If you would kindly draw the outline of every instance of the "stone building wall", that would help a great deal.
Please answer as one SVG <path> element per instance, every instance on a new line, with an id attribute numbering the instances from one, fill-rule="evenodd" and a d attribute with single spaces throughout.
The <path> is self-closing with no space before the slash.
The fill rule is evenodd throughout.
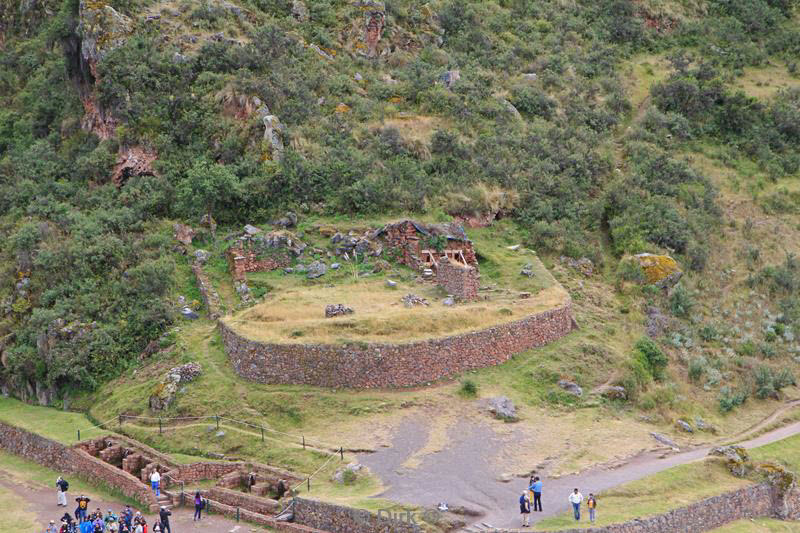
<path id="1" fill-rule="evenodd" d="M 296 523 L 324 530 L 331 533 L 420 533 L 422 529 L 406 520 L 376 515 L 364 510 L 347 507 L 314 500 L 309 500 L 295 497 L 294 502 L 294 519 Z"/>
<path id="2" fill-rule="evenodd" d="M 217 486 L 209 489 L 208 497 L 213 500 L 230 506 L 237 507 L 261 514 L 274 515 L 281 511 L 281 504 L 277 501 L 273 499 L 251 495 L 246 493 Z"/>
<path id="3" fill-rule="evenodd" d="M 760 517 L 778 517 L 779 511 L 785 504 L 797 506 L 800 501 L 800 493 L 796 488 L 783 496 L 770 483 L 761 483 L 709 498 L 682 508 L 677 509 L 653 517 L 633 520 L 625 523 L 587 529 L 565 529 L 554 533 L 669 533 L 673 532 L 690 533 L 698 533 L 712 530 L 734 521 Z M 598 505 L 598 513 L 602 513 L 602 508 Z"/>
<path id="4" fill-rule="evenodd" d="M 466 266 L 446 260 L 442 260 L 436 272 L 436 279 L 438 285 L 457 300 L 462 301 L 470 301 L 478 298 L 479 282 L 479 275 L 477 269 L 471 266 Z"/>
<path id="5" fill-rule="evenodd" d="M 437 380 L 470 370 L 499 364 L 526 350 L 547 344 L 568 334 L 573 328 L 572 307 L 569 301 L 560 307 L 488 329 L 442 338 L 399 344 L 372 343 L 339 345 L 299 344 L 266 344 L 246 339 L 227 326 L 222 319 L 218 323 L 225 349 L 237 373 L 241 376 L 258 382 L 274 384 L 305 384 L 328 387 L 376 388 L 407 387 Z"/>
<path id="6" fill-rule="evenodd" d="M 260 272 L 276 270 L 282 268 L 288 267 L 291 263 L 288 252 L 284 251 L 276 251 L 272 256 L 259 258 L 254 250 L 244 250 L 240 248 L 230 248 L 227 253 L 230 272 L 235 280 L 240 280 L 245 278 L 245 274 L 249 272 Z"/>
<path id="7" fill-rule="evenodd" d="M 405 221 L 387 226 L 381 230 L 380 237 L 387 247 L 398 251 L 398 262 L 416 270 L 422 270 L 424 266 L 421 256 L 421 251 L 426 248 L 425 242 L 426 236 L 420 233 L 411 221 Z M 469 240 L 449 239 L 445 245 L 445 250 L 462 250 L 466 264 L 477 267 L 478 263 L 473 245 Z"/>

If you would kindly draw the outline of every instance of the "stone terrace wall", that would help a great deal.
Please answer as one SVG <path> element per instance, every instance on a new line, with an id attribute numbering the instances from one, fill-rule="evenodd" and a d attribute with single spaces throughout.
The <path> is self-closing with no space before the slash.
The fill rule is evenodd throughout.
<path id="1" fill-rule="evenodd" d="M 226 351 L 236 371 L 240 376 L 259 382 L 273 384 L 305 384 L 328 387 L 377 388 L 412 386 L 437 380 L 473 369 L 495 365 L 506 361 L 514 355 L 535 347 L 541 346 L 565 336 L 573 329 L 571 301 L 560 307 L 515 321 L 480 331 L 404 344 L 367 343 L 359 345 L 269 344 L 249 340 L 236 333 L 220 320 L 218 324 Z"/>
<path id="2" fill-rule="evenodd" d="M 707 499 L 664 514 L 644 519 L 637 519 L 629 522 L 603 527 L 561 530 L 556 533 L 664 533 L 668 532 L 697 533 L 712 530 L 734 521 L 759 517 L 769 517 L 776 516 L 785 499 L 768 483 L 761 483 Z M 786 497 L 796 504 L 800 499 L 796 489 Z M 598 506 L 598 513 L 602 513 L 602 507 Z"/>
<path id="3" fill-rule="evenodd" d="M 380 517 L 367 511 L 317 501 L 298 498 L 294 498 L 294 519 L 296 523 L 324 530 L 333 533 L 419 533 L 423 531 L 417 526 L 401 520 Z"/>
<path id="4" fill-rule="evenodd" d="M 79 448 L 70 448 L 46 438 L 4 423 L 0 423 L 0 447 L 8 452 L 31 460 L 49 468 L 57 468 L 64 473 L 81 475 L 94 481 L 98 480 L 132 498 L 151 509 L 157 509 L 158 504 L 152 492 L 137 478 L 93 456 Z"/>
<path id="5" fill-rule="evenodd" d="M 208 490 L 209 499 L 228 505 L 267 515 L 275 515 L 281 511 L 281 504 L 275 500 L 263 497 L 255 496 L 239 491 L 219 487 L 215 487 Z"/>
<path id="6" fill-rule="evenodd" d="M 456 264 L 448 260 L 442 260 L 439 264 L 436 273 L 436 283 L 457 300 L 464 301 L 470 301 L 478 298 L 479 282 L 479 275 L 477 269 L 471 266 Z"/>
<path id="7" fill-rule="evenodd" d="M 210 318 L 213 320 L 221 316 L 221 303 L 219 295 L 211 283 L 208 277 L 200 264 L 193 264 L 191 268 L 195 276 L 197 285 Z"/>

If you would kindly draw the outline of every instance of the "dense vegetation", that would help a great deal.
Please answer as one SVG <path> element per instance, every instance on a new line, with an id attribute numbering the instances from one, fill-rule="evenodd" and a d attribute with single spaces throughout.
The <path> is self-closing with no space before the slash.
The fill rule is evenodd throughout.
<path id="1" fill-rule="evenodd" d="M 349 0 L 308 1 L 309 21 L 297 22 L 289 0 L 243 0 L 239 12 L 207 2 L 184 0 L 172 15 L 151 0 L 113 0 L 106 3 L 135 21 L 132 31 L 96 64 L 96 80 L 80 59 L 79 0 L 51 0 L 34 13 L 5 8 L 0 13 L 0 198 L 1 336 L 7 345 L 3 373 L 9 383 L 88 388 L 128 367 L 148 342 L 158 337 L 173 319 L 174 306 L 169 300 L 174 261 L 169 220 L 196 221 L 209 211 L 222 225 L 264 220 L 289 207 L 304 213 L 353 215 L 392 212 L 429 212 L 441 215 L 487 210 L 487 191 L 506 193 L 505 208 L 523 230 L 528 244 L 542 251 L 604 261 L 608 237 L 613 255 L 669 249 L 698 272 L 705 268 L 709 253 L 708 239 L 721 219 L 716 190 L 710 180 L 680 156 L 691 143 L 711 143 L 752 162 L 774 179 L 797 175 L 800 164 L 800 91 L 786 91 L 766 104 L 729 87 L 741 69 L 782 58 L 794 73 L 800 53 L 795 0 L 717 0 L 656 3 L 621 0 L 540 1 L 512 0 L 440 0 L 424 6 L 410 0 L 387 1 L 385 40 L 392 40 L 391 54 L 368 60 L 354 51 L 347 28 L 363 26 L 363 12 Z M 651 106 L 634 107 L 619 68 L 623 61 L 642 53 L 669 55 L 673 73 L 652 88 Z M 783 295 L 784 323 L 798 323 L 796 259 L 753 280 Z M 158 154 L 152 174 L 128 177 L 119 186 L 109 178 L 119 150 L 140 145 Z M 263 103 L 284 125 L 285 157 L 271 159 L 257 108 Z M 80 126 L 87 101 L 114 117 L 116 127 L 107 139 Z M 431 133 L 415 135 L 396 126 L 380 126 L 381 120 L 400 114 L 430 117 Z M 641 345 L 633 362 L 660 380 L 664 363 L 650 358 L 657 346 Z M 797 202 L 776 196 L 765 206 L 780 213 L 797 210 Z M 448 88 L 440 77 L 456 68 L 461 79 Z M 309 43 L 337 54 L 325 60 Z M 189 33 L 203 34 L 197 41 L 181 39 Z M 144 22 L 146 9 L 161 18 Z"/>

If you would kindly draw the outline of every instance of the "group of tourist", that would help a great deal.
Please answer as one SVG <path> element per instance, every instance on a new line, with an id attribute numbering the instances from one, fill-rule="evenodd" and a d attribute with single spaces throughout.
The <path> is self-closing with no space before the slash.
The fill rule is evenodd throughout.
<path id="1" fill-rule="evenodd" d="M 77 506 L 74 512 L 74 518 L 69 512 L 65 512 L 57 526 L 55 519 L 50 521 L 45 533 L 172 533 L 169 518 L 172 512 L 161 505 L 159 514 L 150 525 L 139 511 L 134 512 L 128 504 L 117 516 L 110 508 L 104 515 L 99 507 L 93 512 L 89 512 L 89 504 L 92 500 L 83 494 L 75 499 Z M 66 494 L 69 488 L 69 483 L 60 476 L 56 482 L 58 506 L 67 507 Z M 195 519 L 199 519 L 199 513 L 195 513 Z"/>
<path id="2" fill-rule="evenodd" d="M 542 512 L 542 507 L 541 500 L 543 483 L 538 476 L 531 476 L 527 490 L 523 491 L 519 499 L 520 510 L 522 517 L 522 527 L 529 527 L 530 514 L 532 510 L 535 512 Z M 581 507 L 585 499 L 577 487 L 567 498 L 572 506 L 575 520 L 580 522 L 581 516 Z M 586 500 L 590 523 L 594 523 L 596 519 L 597 500 L 591 492 Z"/>

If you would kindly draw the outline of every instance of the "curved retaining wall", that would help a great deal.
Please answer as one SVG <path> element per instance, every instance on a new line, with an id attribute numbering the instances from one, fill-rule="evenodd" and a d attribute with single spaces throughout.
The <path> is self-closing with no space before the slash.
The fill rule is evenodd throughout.
<path id="1" fill-rule="evenodd" d="M 514 322 L 503 324 L 484 330 L 456 335 L 450 337 L 399 344 L 373 343 L 339 345 L 262 343 L 244 338 L 220 320 L 218 325 L 226 351 L 237 373 L 242 377 L 262 383 L 277 384 L 306 384 L 326 387 L 371 388 L 406 387 L 431 382 L 470 370 L 499 364 L 524 351 L 547 344 L 568 334 L 574 327 L 571 303 L 569 299 L 564 305 Z"/>

